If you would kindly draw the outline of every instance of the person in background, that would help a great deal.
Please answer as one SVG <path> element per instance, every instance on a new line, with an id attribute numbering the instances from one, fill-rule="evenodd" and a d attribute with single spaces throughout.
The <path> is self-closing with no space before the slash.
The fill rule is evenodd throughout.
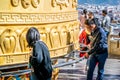
<path id="1" fill-rule="evenodd" d="M 101 26 L 100 25 L 99 19 L 95 17 L 93 12 L 90 11 L 88 14 L 88 20 L 94 20 L 97 26 Z M 90 43 L 92 40 L 92 36 L 90 34 L 91 30 L 89 28 L 89 37 Z M 89 64 L 89 57 L 88 57 L 86 65 L 87 66 L 86 70 L 88 70 L 89 66 L 88 68 Z M 85 29 L 88 31 L 88 28 Z M 90 45 L 90 44 L 91 43 L 87 44 Z M 97 62 L 96 66 L 98 64 Z"/>
<path id="2" fill-rule="evenodd" d="M 108 12 L 108 15 L 110 18 L 111 23 L 114 22 L 114 18 L 113 14 L 114 14 L 112 10 Z"/>
<path id="3" fill-rule="evenodd" d="M 87 18 L 88 18 L 88 14 L 87 9 L 84 9 L 81 15 L 80 16 L 79 21 L 80 19 L 80 27 L 79 25 L 80 29 L 80 35 L 84 29 L 84 23 Z"/>
<path id="4" fill-rule="evenodd" d="M 38 30 L 36 29 L 38 28 L 32 27 L 27 31 L 26 38 L 27 42 L 29 47 L 33 48 L 32 51 L 32 53 L 30 57 L 29 62 L 32 67 L 34 71 L 33 74 L 34 72 L 34 79 L 33 76 L 31 80 L 51 80 L 52 74 L 52 66 L 51 62 L 50 55 L 47 45 L 42 41 L 40 41 L 40 34 Z"/>
<path id="5" fill-rule="evenodd" d="M 85 10 L 84 8 L 83 13 L 80 18 L 80 24 L 81 24 L 80 28 L 79 41 L 80 47 L 80 51 L 87 51 L 89 49 L 85 46 L 82 45 L 88 45 L 90 42 L 88 35 L 89 37 L 89 31 L 87 30 L 86 29 L 84 24 L 86 19 L 88 19 L 88 13 L 86 9 Z M 85 56 L 86 52 L 80 52 L 79 57 L 81 57 Z M 85 67 L 85 72 L 87 69 L 87 64 Z"/>
<path id="6" fill-rule="evenodd" d="M 97 26 L 100 26 L 100 22 L 98 18 L 95 17 L 93 12 L 90 11 L 88 14 L 88 19 L 90 20 L 94 19 L 95 22 Z"/>
<path id="7" fill-rule="evenodd" d="M 105 31 L 108 37 L 110 29 L 110 24 L 111 20 L 109 16 L 107 14 L 107 10 L 102 10 L 103 19 L 101 23 L 102 23 L 101 26 L 101 28 L 102 26 Z"/>
<path id="8" fill-rule="evenodd" d="M 85 30 L 85 26 L 84 25 L 85 21 L 88 17 L 87 10 L 85 8 L 80 16 L 80 26 L 79 39 L 79 43 L 82 44 L 83 44 L 87 45 L 89 42 L 87 34 Z M 81 57 L 86 53 L 81 53 L 80 56 Z M 85 50 L 87 49 L 83 47 L 82 49 L 81 47 L 81 50 Z"/>
<path id="9" fill-rule="evenodd" d="M 86 20 L 85 23 L 86 28 L 89 28 L 91 31 L 91 35 L 93 39 L 92 40 L 89 47 L 90 47 L 90 49 L 88 53 L 87 55 L 86 53 L 86 57 L 90 56 L 89 57 L 90 61 L 89 62 L 89 66 L 87 74 L 87 79 L 85 80 L 93 80 L 93 73 L 96 66 L 97 61 L 99 64 L 97 65 L 98 67 L 98 72 L 96 80 L 103 80 L 104 68 L 105 63 L 108 56 L 108 52 L 107 48 L 108 50 L 107 39 L 106 34 L 104 30 L 102 30 L 104 29 L 96 25 L 95 21 L 94 20 L 94 19 L 91 20 Z"/>

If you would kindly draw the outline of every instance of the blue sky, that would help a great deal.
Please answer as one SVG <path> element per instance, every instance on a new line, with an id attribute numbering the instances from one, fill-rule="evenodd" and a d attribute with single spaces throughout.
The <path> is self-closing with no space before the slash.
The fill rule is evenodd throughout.
<path id="1" fill-rule="evenodd" d="M 107 4 L 114 5 L 118 5 L 119 2 L 120 4 L 120 0 L 78 0 L 78 4 L 90 3 L 91 4 Z"/>

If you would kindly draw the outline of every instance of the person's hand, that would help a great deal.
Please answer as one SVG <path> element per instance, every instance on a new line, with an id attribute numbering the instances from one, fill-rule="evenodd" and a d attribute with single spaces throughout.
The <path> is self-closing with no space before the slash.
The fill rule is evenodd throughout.
<path id="1" fill-rule="evenodd" d="M 89 54 L 87 52 L 85 55 L 85 58 L 89 58 Z"/>
<path id="2" fill-rule="evenodd" d="M 88 49 L 91 49 L 91 45 L 89 43 L 87 46 Z"/>

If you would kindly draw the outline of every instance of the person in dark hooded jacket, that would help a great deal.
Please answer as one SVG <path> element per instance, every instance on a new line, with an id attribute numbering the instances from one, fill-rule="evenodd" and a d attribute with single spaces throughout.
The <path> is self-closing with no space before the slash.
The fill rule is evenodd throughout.
<path id="1" fill-rule="evenodd" d="M 52 74 L 52 66 L 51 62 L 50 55 L 47 45 L 42 41 L 40 41 L 40 34 L 38 30 L 36 29 L 38 28 L 32 27 L 28 30 L 28 31 L 26 35 L 26 39 L 29 47 L 33 48 L 32 51 L 32 55 L 30 57 L 29 62 L 32 67 L 34 71 L 33 74 L 34 72 L 34 78 L 30 79 L 33 80 L 51 80 Z"/>

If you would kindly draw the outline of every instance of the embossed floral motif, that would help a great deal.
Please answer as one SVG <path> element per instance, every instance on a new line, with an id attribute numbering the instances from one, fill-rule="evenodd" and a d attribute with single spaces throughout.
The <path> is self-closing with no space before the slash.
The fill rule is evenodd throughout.
<path id="1" fill-rule="evenodd" d="M 1 48 L 3 53 L 13 53 L 15 49 L 17 37 L 17 35 L 14 31 L 10 29 L 6 29 L 1 35 L 0 38 L 0 42 Z"/>

